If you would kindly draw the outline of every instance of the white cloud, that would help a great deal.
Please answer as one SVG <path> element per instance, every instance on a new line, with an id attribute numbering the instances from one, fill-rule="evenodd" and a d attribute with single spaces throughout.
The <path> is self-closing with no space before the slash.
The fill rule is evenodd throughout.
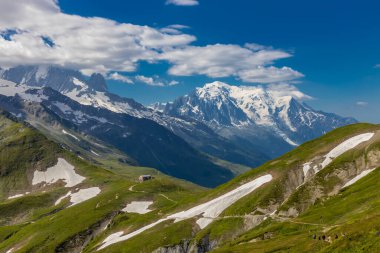
<path id="1" fill-rule="evenodd" d="M 184 33 L 182 31 L 183 29 L 187 29 L 191 27 L 189 27 L 184 25 L 174 24 L 175 25 L 170 25 L 166 27 L 160 29 L 160 31 L 164 33 L 178 35 L 176 34 L 180 34 Z"/>
<path id="2" fill-rule="evenodd" d="M 173 24 L 166 27 L 176 29 L 179 29 L 177 30 L 189 29 L 190 27 L 186 25 L 178 24 Z"/>
<path id="3" fill-rule="evenodd" d="M 133 81 L 128 77 L 120 74 L 116 72 L 109 74 L 107 78 L 107 79 L 112 80 L 119 81 L 124 83 L 133 84 Z"/>
<path id="4" fill-rule="evenodd" d="M 377 64 L 373 67 L 376 68 L 380 68 L 380 64 Z"/>
<path id="5" fill-rule="evenodd" d="M 146 84 L 152 86 L 164 87 L 167 86 L 174 86 L 178 84 L 179 84 L 179 82 L 174 80 L 172 81 L 168 81 L 160 80 L 158 76 L 149 77 L 141 75 L 138 75 L 134 78 L 138 81 Z"/>
<path id="6" fill-rule="evenodd" d="M 244 46 L 220 44 L 201 46 L 194 46 L 190 44 L 197 39 L 193 36 L 182 32 L 187 26 L 175 24 L 161 29 L 125 23 L 119 23 L 109 19 L 94 17 L 90 18 L 66 14 L 61 11 L 56 0 L 30 0 L 0 1 L 0 67 L 10 67 L 18 65 L 56 65 L 79 70 L 85 74 L 90 74 L 98 72 L 120 81 L 130 81 L 117 72 L 136 72 L 139 62 L 143 61 L 156 64 L 162 61 L 170 63 L 169 74 L 177 76 L 205 75 L 212 78 L 229 77 L 234 77 L 245 82 L 264 83 L 287 81 L 302 77 L 302 74 L 288 67 L 273 67 L 274 61 L 293 56 L 287 52 L 252 43 L 245 44 Z M 171 84 L 167 81 L 159 81 L 156 77 L 155 84 L 166 86 Z M 184 0 L 175 2 L 184 4 L 198 1 Z M 150 80 L 146 79 L 145 83 L 149 84 Z"/>
<path id="7" fill-rule="evenodd" d="M 17 30 L 17 34 L 11 36 L 11 41 L 0 37 L 0 65 L 6 67 L 21 64 L 55 64 L 78 69 L 85 73 L 98 72 L 105 73 L 111 71 L 135 71 L 138 61 L 145 61 L 154 62 L 159 52 L 167 48 L 187 45 L 195 40 L 194 36 L 184 34 L 174 35 L 164 33 L 150 27 L 116 22 L 112 20 L 97 17 L 87 18 L 75 15 L 63 14 L 54 0 L 19 0 L 17 1 L 0 1 L 0 31 Z M 42 36 L 50 38 L 56 46 L 50 48 L 42 41 Z"/>
<path id="8" fill-rule="evenodd" d="M 310 100 L 314 98 L 302 92 L 296 87 L 293 85 L 286 83 L 279 83 L 277 84 L 270 84 L 267 89 L 268 91 L 269 92 L 278 97 L 290 96 L 298 100 Z"/>
<path id="9" fill-rule="evenodd" d="M 357 101 L 356 104 L 358 106 L 364 107 L 368 105 L 368 102 L 362 101 Z"/>
<path id="10" fill-rule="evenodd" d="M 272 49 L 272 47 L 269 47 L 255 43 L 246 43 L 244 46 L 249 49 L 253 51 L 258 51 L 266 49 Z"/>
<path id="11" fill-rule="evenodd" d="M 199 4 L 198 0 L 167 0 L 166 3 L 166 4 L 170 4 L 180 6 L 194 6 Z"/>
<path id="12" fill-rule="evenodd" d="M 148 77 L 141 75 L 139 75 L 135 77 L 136 80 L 151 86 L 158 86 L 162 87 L 166 85 L 161 81 L 157 80 L 156 80 L 152 77 Z"/>
<path id="13" fill-rule="evenodd" d="M 203 47 L 189 46 L 178 49 L 168 50 L 161 55 L 161 59 L 167 60 L 174 65 L 169 70 L 169 74 L 180 76 L 204 75 L 215 78 L 234 76 L 246 82 L 267 83 L 285 81 L 289 81 L 303 76 L 302 74 L 288 67 L 278 68 L 272 66 L 266 67 L 274 62 L 273 61 L 285 58 L 292 57 L 289 53 L 280 50 L 266 49 L 258 50 L 257 46 L 252 49 L 235 45 L 216 44 Z"/>
<path id="14" fill-rule="evenodd" d="M 259 66 L 253 69 L 247 70 L 243 70 L 238 72 L 238 76 L 242 81 L 252 83 L 275 83 L 285 81 L 290 81 L 304 76 L 302 74 L 288 67 L 277 68 L 272 66 L 268 67 Z"/>
<path id="15" fill-rule="evenodd" d="M 175 80 L 171 81 L 167 84 L 170 86 L 174 86 L 178 84 L 179 84 L 179 82 Z"/>

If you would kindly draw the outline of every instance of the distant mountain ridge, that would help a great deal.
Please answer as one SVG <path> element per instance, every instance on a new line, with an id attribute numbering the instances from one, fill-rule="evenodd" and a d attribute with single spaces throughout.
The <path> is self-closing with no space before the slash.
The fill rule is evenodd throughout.
<path id="1" fill-rule="evenodd" d="M 104 92 L 108 90 L 106 81 L 101 74 L 93 74 L 88 78 L 86 77 L 78 71 L 52 66 L 19 66 L 4 70 L 0 69 L 0 78 L 19 84 L 23 84 L 35 87 L 50 87 L 60 92 L 67 92 L 79 87 L 83 87 L 83 84 L 87 84 L 92 90 Z"/>
<path id="2" fill-rule="evenodd" d="M 214 82 L 197 89 L 190 94 L 178 98 L 172 102 L 161 105 L 156 104 L 154 107 L 166 114 L 176 117 L 186 117 L 193 118 L 205 124 L 222 136 L 229 139 L 234 139 L 238 142 L 244 139 L 251 143 L 250 145 L 263 147 L 267 149 L 264 153 L 273 152 L 272 156 L 277 156 L 304 142 L 312 139 L 341 126 L 351 124 L 357 121 L 352 118 L 345 118 L 334 114 L 317 111 L 297 100 L 297 96 L 301 96 L 298 91 L 293 91 L 294 95 L 284 93 L 273 88 L 266 88 L 259 86 L 234 86 L 219 82 Z"/>
<path id="3" fill-rule="evenodd" d="M 208 186 L 214 186 L 228 180 L 234 176 L 225 168 L 232 169 L 234 174 L 244 172 L 234 168 L 239 164 L 250 167 L 255 167 L 285 152 L 306 141 L 319 136 L 339 126 L 355 122 L 355 120 L 316 111 L 300 103 L 292 96 L 280 94 L 278 90 L 270 90 L 259 87 L 238 87 L 219 82 L 208 84 L 192 93 L 165 104 L 157 104 L 149 108 L 131 99 L 121 97 L 108 91 L 106 81 L 101 74 L 94 74 L 90 77 L 85 76 L 79 72 L 54 66 L 21 66 L 0 71 L 0 94 L 7 97 L 2 99 L 1 107 L 25 118 L 32 113 L 34 119 L 50 127 L 50 123 L 41 115 L 53 113 L 63 127 L 69 127 L 82 133 L 92 135 L 123 151 L 141 165 L 154 167 L 168 174 Z M 135 138 L 129 146 L 123 143 L 125 133 L 129 128 L 134 129 Z M 44 113 L 31 112 L 23 101 L 40 105 Z M 152 139 L 155 148 L 147 148 L 146 137 L 154 132 L 159 134 Z M 148 132 L 139 131 L 144 126 L 136 127 L 145 120 L 150 127 Z M 185 146 L 186 154 L 182 148 L 170 147 L 160 148 L 160 138 L 163 145 L 178 145 Z M 193 166 L 197 166 L 197 173 L 192 173 Z M 206 178 L 215 173 L 211 181 Z M 102 134 L 108 131 L 114 135 Z M 102 139 L 107 135 L 109 139 Z M 173 161 L 170 157 L 176 157 Z"/>

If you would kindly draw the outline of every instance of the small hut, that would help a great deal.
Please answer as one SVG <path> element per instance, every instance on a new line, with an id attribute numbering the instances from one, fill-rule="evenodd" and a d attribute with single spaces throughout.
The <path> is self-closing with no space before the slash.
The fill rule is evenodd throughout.
<path id="1" fill-rule="evenodd" d="M 140 175 L 139 178 L 139 182 L 142 182 L 150 180 L 153 178 L 151 175 Z"/>

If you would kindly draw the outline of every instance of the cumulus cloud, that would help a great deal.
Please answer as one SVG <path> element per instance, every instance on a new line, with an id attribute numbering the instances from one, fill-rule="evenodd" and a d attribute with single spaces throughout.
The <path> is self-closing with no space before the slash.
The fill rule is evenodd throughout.
<path id="1" fill-rule="evenodd" d="M 272 66 L 266 67 L 271 64 L 276 60 L 291 57 L 289 53 L 279 50 L 261 48 L 250 46 L 251 48 L 234 45 L 215 44 L 202 47 L 188 46 L 184 48 L 169 50 L 163 53 L 160 58 L 168 61 L 174 65 L 169 70 L 170 74 L 179 76 L 204 75 L 215 78 L 234 76 L 246 82 L 259 83 L 267 83 L 292 80 L 303 76 L 302 74 L 288 67 L 278 68 Z"/>
<path id="2" fill-rule="evenodd" d="M 304 75 L 288 67 L 279 68 L 271 66 L 270 67 L 256 66 L 258 67 L 247 70 L 243 70 L 238 72 L 238 76 L 241 80 L 245 82 L 256 83 L 273 83 L 285 81 L 289 81 L 300 78 Z"/>
<path id="3" fill-rule="evenodd" d="M 376 68 L 380 68 L 380 64 L 377 64 L 373 67 Z"/>
<path id="4" fill-rule="evenodd" d="M 133 81 L 128 77 L 120 74 L 116 72 L 112 73 L 107 76 L 107 79 L 112 80 L 119 81 L 124 83 L 133 84 Z"/>
<path id="5" fill-rule="evenodd" d="M 167 48 L 187 45 L 195 40 L 194 36 L 183 34 L 173 35 L 162 32 L 150 27 L 116 22 L 111 20 L 97 17 L 87 18 L 75 15 L 70 15 L 62 13 L 55 0 L 37 0 L 33 1 L 23 0 L 16 1 L 0 1 L 0 31 L 4 32 L 11 30 L 17 31 L 8 40 L 0 35 L 0 65 L 5 66 L 21 64 L 55 64 L 78 69 L 85 73 L 97 72 L 104 73 L 111 71 L 135 71 L 138 61 L 154 62 L 159 52 Z M 54 43 L 53 47 L 47 46 L 42 37 L 48 38 Z"/>
<path id="6" fill-rule="evenodd" d="M 164 84 L 162 82 L 154 80 L 153 77 L 148 77 L 141 75 L 139 75 L 135 77 L 136 80 L 140 82 L 144 83 L 151 86 L 164 86 Z"/>
<path id="7" fill-rule="evenodd" d="M 166 3 L 166 4 L 170 4 L 180 6 L 194 6 L 199 4 L 198 0 L 167 0 Z"/>
<path id="8" fill-rule="evenodd" d="M 57 65 L 78 70 L 87 75 L 97 72 L 107 75 L 110 79 L 129 82 L 128 78 L 119 74 L 119 72 L 136 72 L 139 62 L 147 62 L 151 64 L 169 63 L 169 74 L 176 76 L 204 75 L 213 78 L 234 77 L 245 82 L 258 83 L 267 83 L 287 81 L 302 77 L 302 74 L 288 67 L 273 67 L 274 62 L 292 56 L 290 53 L 253 43 L 249 43 L 242 46 L 236 45 L 220 44 L 200 46 L 192 46 L 197 37 L 183 32 L 188 26 L 176 24 L 161 29 L 125 23 L 119 23 L 109 19 L 96 17 L 84 17 L 62 13 L 57 0 L 19 0 L 15 1 L 0 1 L 0 67 L 10 67 L 18 65 Z M 170 85 L 169 81 L 152 80 L 154 84 L 165 86 Z M 198 1 L 184 0 L 175 2 L 184 4 Z M 146 84 L 150 84 L 150 79 L 144 79 Z"/>

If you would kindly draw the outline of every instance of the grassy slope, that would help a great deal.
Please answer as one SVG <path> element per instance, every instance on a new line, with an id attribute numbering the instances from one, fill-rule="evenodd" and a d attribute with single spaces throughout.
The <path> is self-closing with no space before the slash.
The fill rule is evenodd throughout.
<path id="1" fill-rule="evenodd" d="M 290 172 L 295 169 L 299 170 L 301 165 L 316 156 L 325 154 L 344 140 L 352 136 L 362 133 L 379 130 L 379 126 L 367 124 L 356 124 L 336 130 L 320 138 L 304 144 L 293 151 L 288 153 L 281 157 L 265 164 L 256 169 L 237 177 L 229 182 L 200 196 L 196 203 L 202 203 L 212 198 L 235 188 L 243 183 L 265 174 L 270 173 L 274 176 L 274 180 L 269 184 L 265 185 L 224 211 L 223 216 L 236 216 L 250 214 L 258 207 L 266 207 L 274 202 L 281 202 L 286 199 L 284 195 L 285 187 L 284 183 L 288 178 Z M 227 243 L 237 237 L 241 231 L 242 227 L 242 218 L 226 218 L 213 223 L 203 230 L 199 232 L 193 230 L 193 235 L 188 235 L 185 239 L 196 238 L 193 240 L 199 241 L 207 235 L 209 236 L 210 240 L 216 240 L 223 243 Z M 139 252 L 148 252 L 156 247 L 155 243 L 144 240 L 146 234 L 151 233 L 148 231 L 128 241 L 116 244 L 107 248 L 104 252 L 123 252 L 133 245 L 144 245 L 144 249 Z M 269 224 L 269 226 L 279 226 L 279 231 L 290 231 L 290 233 L 297 233 L 298 226 L 308 232 L 316 227 L 303 224 L 302 225 L 267 220 L 265 224 Z M 194 202 L 185 204 L 182 208 L 194 206 Z M 270 252 L 271 246 L 264 246 L 265 251 Z M 326 170 L 337 164 L 335 161 L 331 166 L 327 167 Z M 252 231 L 252 233 L 258 232 L 261 227 Z M 190 225 L 195 221 L 191 220 L 186 223 Z M 166 238 L 172 236 L 172 234 L 165 234 Z M 243 248 L 242 252 L 246 252 L 247 248 Z M 297 243 L 298 237 L 292 242 Z M 159 232 L 161 237 L 164 231 Z M 235 252 L 228 249 L 226 252 Z M 153 229 L 149 231 L 157 231 L 159 230 Z"/>
<path id="2" fill-rule="evenodd" d="M 379 197 L 380 191 L 379 185 L 380 177 L 380 169 L 378 169 L 351 186 L 344 189 L 337 195 L 327 200 L 312 207 L 307 211 L 296 219 L 284 222 L 272 220 L 268 220 L 258 227 L 248 232 L 221 248 L 212 252 L 380 252 L 380 201 Z M 318 237 L 324 235 L 332 238 L 332 243 L 326 242 L 322 240 L 312 240 L 314 234 Z M 262 240 L 265 234 L 271 234 L 272 239 Z M 251 241 L 257 239 L 256 243 Z M 334 238 L 338 234 L 338 239 Z"/>
<path id="3" fill-rule="evenodd" d="M 145 199 L 154 200 L 154 211 L 146 215 L 126 214 L 119 214 L 115 216 L 116 223 L 111 225 L 111 230 L 126 224 L 131 224 L 136 228 L 150 221 L 158 218 L 162 212 L 170 211 L 182 202 L 194 201 L 198 193 L 204 191 L 197 186 L 156 173 L 154 180 L 138 185 L 133 189 L 137 192 L 130 192 L 129 187 L 136 184 L 136 176 L 142 173 L 155 172 L 151 169 L 126 166 L 115 161 L 111 162 L 113 170 L 107 170 L 90 164 L 63 150 L 34 130 L 0 115 L 0 144 L 6 149 L 0 149 L 0 156 L 5 173 L 0 178 L 1 187 L 0 218 L 0 253 L 16 246 L 18 252 L 54 252 L 56 247 L 68 239 L 100 221 L 109 215 L 123 209 L 127 203 L 133 200 Z M 52 187 L 39 189 L 33 188 L 30 184 L 30 174 L 36 169 L 43 169 L 55 163 L 58 157 L 62 157 L 75 166 L 77 172 L 87 178 L 78 188 L 100 187 L 102 191 L 99 196 L 75 206 L 61 210 L 67 203 L 54 206 L 54 202 L 69 190 L 58 185 Z M 24 197 L 10 200 L 6 199 L 10 191 L 20 193 L 28 190 L 32 193 Z M 169 201 L 160 194 L 164 194 L 174 201 Z"/>
<path id="4" fill-rule="evenodd" d="M 358 124 L 336 130 L 316 140 L 306 143 L 293 151 L 254 170 L 250 171 L 219 187 L 207 192 L 186 182 L 172 179 L 147 168 L 130 167 L 119 163 L 117 159 L 99 158 L 98 162 L 108 169 L 107 170 L 91 165 L 62 150 L 52 156 L 64 157 L 75 166 L 79 173 L 87 177 L 81 188 L 99 186 L 103 191 L 98 197 L 76 206 L 54 213 L 53 212 L 66 204 L 64 203 L 57 207 L 52 206 L 55 200 L 68 191 L 61 188 L 53 188 L 46 192 L 34 193 L 24 198 L 3 201 L 0 205 L 0 220 L 10 213 L 12 209 L 20 205 L 32 208 L 26 217 L 21 217 L 22 223 L 0 227 L 0 251 L 16 246 L 20 246 L 19 252 L 52 252 L 59 244 L 101 220 L 108 215 L 123 208 L 125 204 L 133 200 L 154 200 L 154 211 L 144 215 L 132 214 L 117 214 L 109 228 L 91 242 L 84 252 L 93 252 L 101 241 L 111 233 L 122 230 L 130 232 L 139 228 L 171 213 L 179 211 L 211 199 L 263 174 L 270 173 L 274 176 L 274 180 L 227 209 L 222 215 L 241 215 L 252 213 L 258 206 L 265 207 L 274 201 L 283 201 L 284 184 L 290 171 L 317 155 L 326 153 L 344 139 L 357 134 L 380 129 L 378 125 Z M 174 224 L 166 222 L 127 241 L 106 248 L 103 252 L 136 252 L 149 252 L 163 245 L 176 245 L 183 239 L 192 239 L 199 240 L 207 235 L 224 243 L 225 247 L 220 249 L 221 252 L 248 252 L 254 249 L 260 252 L 281 249 L 286 251 L 290 246 L 300 250 L 309 249 L 323 250 L 335 244 L 325 246 L 325 242 L 310 240 L 311 233 L 319 233 L 336 224 L 338 215 L 328 218 L 329 209 L 325 209 L 323 225 L 311 225 L 288 222 L 274 221 L 269 219 L 257 228 L 238 236 L 243 224 L 243 218 L 229 218 L 216 221 L 202 231 L 194 230 L 194 219 Z M 360 205 L 350 202 L 340 203 L 338 198 L 349 201 L 345 194 L 351 197 L 353 188 L 358 187 L 359 183 L 344 191 L 341 195 L 328 200 L 342 208 L 331 207 L 331 209 L 344 213 L 347 206 Z M 298 218 L 296 222 L 321 224 L 317 205 Z M 136 176 L 143 173 L 155 174 L 156 179 L 134 187 L 132 192 L 127 189 L 135 183 Z M 248 243 L 251 239 L 259 238 L 267 231 L 276 232 L 271 240 Z M 360 229 L 354 224 L 350 228 L 342 226 L 331 228 L 332 233 L 340 233 L 339 229 Z M 354 213 L 352 217 L 347 213 L 349 222 L 355 222 Z M 374 202 L 363 202 L 365 206 L 376 206 Z M 365 224 L 363 216 L 358 215 L 360 224 Z M 329 202 L 322 202 L 319 207 L 323 209 Z M 379 214 L 379 210 L 373 208 L 373 215 Z M 32 203 L 45 203 L 40 207 Z M 351 201 L 360 200 L 353 196 Z M 339 225 L 347 221 L 339 220 Z M 171 199 L 164 198 L 161 193 Z M 369 190 L 368 194 L 376 193 Z M 376 185 L 376 180 L 371 184 Z M 364 193 L 359 192 L 360 197 Z M 377 231 L 375 227 L 372 231 Z"/>

